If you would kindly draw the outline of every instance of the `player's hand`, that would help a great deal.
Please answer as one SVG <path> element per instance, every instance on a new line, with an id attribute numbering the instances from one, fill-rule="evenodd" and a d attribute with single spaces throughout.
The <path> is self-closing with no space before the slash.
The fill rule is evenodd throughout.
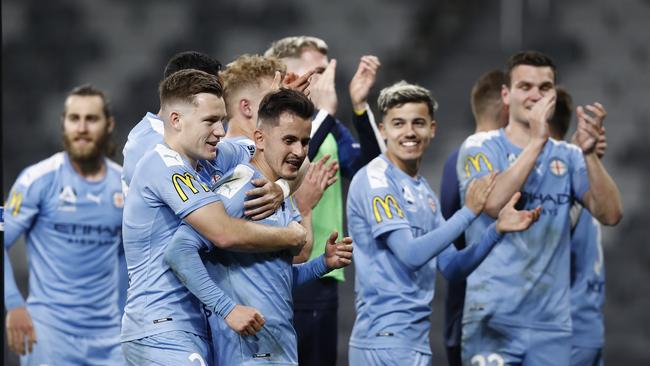
<path id="1" fill-rule="evenodd" d="M 331 59 L 324 72 L 320 75 L 316 74 L 312 75 L 309 88 L 310 93 L 309 95 L 316 108 L 327 111 L 331 115 L 335 115 L 337 109 L 338 103 L 335 87 L 335 81 L 336 59 Z"/>
<path id="2" fill-rule="evenodd" d="M 596 148 L 601 137 L 604 133 L 602 125 L 607 113 L 603 106 L 599 103 L 596 103 L 584 106 L 579 106 L 576 108 L 578 120 L 578 127 L 575 136 L 575 144 L 580 147 L 584 154 L 596 153 Z"/>
<path id="3" fill-rule="evenodd" d="M 478 179 L 475 179 L 470 183 L 465 196 L 465 204 L 475 215 L 479 215 L 484 209 L 489 195 L 493 189 L 496 183 L 496 173 L 493 172 Z"/>
<path id="4" fill-rule="evenodd" d="M 280 206 L 284 200 L 284 197 L 282 189 L 279 185 L 264 178 L 258 178 L 251 181 L 257 188 L 251 189 L 244 194 L 249 197 L 257 197 L 246 201 L 245 200 L 244 207 L 245 209 L 244 214 L 254 220 L 261 220 L 272 215 Z"/>
<path id="5" fill-rule="evenodd" d="M 360 112 L 364 110 L 366 106 L 369 92 L 376 80 L 376 74 L 381 64 L 376 56 L 368 55 L 361 57 L 358 68 L 350 83 L 349 91 L 353 108 L 355 112 Z"/>
<path id="6" fill-rule="evenodd" d="M 306 243 L 307 237 L 307 232 L 305 228 L 299 223 L 295 221 L 291 221 L 287 227 L 290 231 L 292 236 L 292 240 L 291 241 L 295 243 L 293 248 L 290 249 L 291 254 L 294 256 L 298 255 L 303 247 Z"/>
<path id="7" fill-rule="evenodd" d="M 338 235 L 338 231 L 332 231 L 327 241 L 325 249 L 325 262 L 328 269 L 336 269 L 345 267 L 352 263 L 352 253 L 353 251 L 352 238 L 345 237 L 337 242 Z"/>
<path id="8" fill-rule="evenodd" d="M 282 87 L 298 91 L 303 93 L 304 95 L 309 96 L 310 92 L 308 88 L 313 74 L 315 73 L 316 69 L 312 69 L 303 75 L 299 77 L 293 73 L 288 73 L 282 81 Z"/>
<path id="9" fill-rule="evenodd" d="M 499 212 L 496 223 L 496 230 L 500 233 L 514 232 L 521 231 L 528 229 L 533 223 L 539 219 L 541 212 L 541 206 L 539 206 L 533 210 L 525 210 L 517 211 L 514 207 L 520 198 L 522 193 L 516 192 L 505 206 Z"/>
<path id="10" fill-rule="evenodd" d="M 550 92 L 535 103 L 530 112 L 529 124 L 531 140 L 534 139 L 546 142 L 550 136 L 550 132 L 548 124 L 548 120 L 554 111 L 556 102 L 556 94 Z"/>
<path id="11" fill-rule="evenodd" d="M 20 355 L 25 355 L 31 353 L 33 349 L 33 345 L 37 342 L 36 335 L 32 320 L 26 307 L 18 307 L 7 312 L 6 319 L 6 326 L 7 342 L 10 349 L 14 352 Z"/>
<path id="12" fill-rule="evenodd" d="M 326 164 L 332 155 L 327 154 L 316 162 L 311 163 L 300 186 L 295 194 L 296 203 L 300 212 L 305 214 L 316 206 L 326 189 L 337 181 L 338 162 L 334 161 L 329 164 Z"/>
<path id="13" fill-rule="evenodd" d="M 233 309 L 224 319 L 229 327 L 242 336 L 252 336 L 261 330 L 265 323 L 265 320 L 262 314 L 255 308 L 237 304 Z"/>

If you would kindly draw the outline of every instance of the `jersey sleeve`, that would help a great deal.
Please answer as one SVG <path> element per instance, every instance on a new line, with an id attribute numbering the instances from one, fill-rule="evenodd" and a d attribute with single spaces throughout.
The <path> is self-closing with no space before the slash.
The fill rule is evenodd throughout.
<path id="1" fill-rule="evenodd" d="M 220 141 L 217 147 L 217 155 L 213 162 L 220 171 L 227 172 L 233 169 L 240 164 L 249 162 L 255 151 L 255 146 L 245 141 L 251 141 L 243 139 L 236 142 L 229 140 Z"/>
<path id="2" fill-rule="evenodd" d="M 147 175 L 147 186 L 153 192 L 156 198 L 162 200 L 179 218 L 183 218 L 195 210 L 208 204 L 219 200 L 218 196 L 208 188 L 206 184 L 201 182 L 192 174 L 188 170 L 184 165 L 165 165 Z"/>
<path id="3" fill-rule="evenodd" d="M 244 164 L 238 165 L 217 183 L 214 190 L 224 204 L 225 209 L 228 215 L 237 218 L 244 218 L 244 203 L 247 198 L 245 192 L 252 188 L 250 181 L 255 177 L 255 171 L 250 167 Z"/>
<path id="4" fill-rule="evenodd" d="M 25 301 L 16 284 L 12 267 L 8 253 L 10 248 L 22 234 L 29 230 L 39 212 L 45 188 L 49 185 L 47 176 L 35 181 L 30 181 L 27 171 L 23 171 L 10 191 L 9 196 L 5 204 L 4 219 L 4 287 L 5 289 L 4 294 L 5 308 L 7 312 L 18 307 L 25 306 Z"/>
<path id="5" fill-rule="evenodd" d="M 333 129 L 333 131 L 337 144 L 341 174 L 349 179 L 351 179 L 360 167 L 358 166 L 357 161 L 359 160 L 361 153 L 361 148 L 359 143 L 358 143 L 344 124 L 337 119 Z"/>
<path id="6" fill-rule="evenodd" d="M 354 192 L 359 208 L 360 214 L 369 225 L 372 235 L 375 239 L 388 232 L 403 228 L 410 229 L 410 225 L 407 220 L 402 207 L 404 206 L 400 192 L 388 178 L 385 172 L 368 169 L 364 173 L 368 177 L 359 177 L 365 181 L 357 186 Z"/>
<path id="7" fill-rule="evenodd" d="M 570 162 L 571 184 L 572 194 L 579 202 L 583 203 L 583 195 L 589 190 L 590 186 L 585 160 L 580 150 L 576 148 L 571 148 L 569 158 Z"/>
<path id="8" fill-rule="evenodd" d="M 456 171 L 458 180 L 460 197 L 462 199 L 470 182 L 475 179 L 483 176 L 495 171 L 502 171 L 504 168 L 499 165 L 499 161 L 493 145 L 492 141 L 487 139 L 486 135 L 480 133 L 469 137 L 463 144 L 459 152 L 458 159 L 456 163 Z"/>

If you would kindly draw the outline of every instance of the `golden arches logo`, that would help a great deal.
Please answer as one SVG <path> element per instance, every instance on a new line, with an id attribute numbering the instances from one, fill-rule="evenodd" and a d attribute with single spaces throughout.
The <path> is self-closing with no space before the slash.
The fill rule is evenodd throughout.
<path id="1" fill-rule="evenodd" d="M 17 216 L 21 208 L 23 199 L 23 194 L 19 192 L 13 191 L 11 195 L 11 197 L 8 203 L 7 204 L 7 208 L 12 211 L 11 212 L 12 217 L 13 216 Z"/>
<path id="2" fill-rule="evenodd" d="M 481 160 L 485 166 L 488 170 L 492 173 L 493 167 L 486 155 L 483 153 L 479 153 L 473 156 L 467 156 L 464 167 L 467 177 L 470 177 L 471 173 L 470 172 L 470 167 L 473 167 L 476 172 L 481 172 Z"/>
<path id="3" fill-rule="evenodd" d="M 374 197 L 372 202 L 374 215 L 377 222 L 378 223 L 382 222 L 382 215 L 380 214 L 379 207 L 381 206 L 384 212 L 387 219 L 393 219 L 393 214 L 390 206 L 394 207 L 396 212 L 399 217 L 404 218 L 404 215 L 397 201 L 392 195 L 388 194 L 383 198 L 376 196 Z"/>
<path id="4" fill-rule="evenodd" d="M 192 178 L 193 178 L 190 173 L 186 173 L 182 175 L 178 173 L 172 175 L 171 179 L 173 183 L 175 189 L 182 201 L 184 202 L 188 200 L 188 196 L 184 191 L 181 184 L 190 189 L 193 194 L 198 194 L 198 189 L 194 185 Z M 203 184 L 199 183 L 202 188 L 208 193 L 208 189 Z"/>

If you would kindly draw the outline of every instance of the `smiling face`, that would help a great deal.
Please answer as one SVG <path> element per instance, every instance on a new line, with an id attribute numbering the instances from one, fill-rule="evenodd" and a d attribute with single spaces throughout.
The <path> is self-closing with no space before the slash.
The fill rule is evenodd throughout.
<path id="1" fill-rule="evenodd" d="M 192 160 L 210 160 L 215 158 L 217 149 L 216 145 L 225 134 L 223 126 L 223 121 L 226 116 L 226 110 L 223 98 L 211 93 L 200 93 L 194 96 L 193 103 L 184 103 L 176 108 L 171 114 L 171 119 L 175 128 L 178 132 L 178 140 L 179 146 L 183 149 L 182 153 Z"/>
<path id="2" fill-rule="evenodd" d="M 412 171 L 414 166 L 417 167 L 424 153 L 435 133 L 435 124 L 430 115 L 429 108 L 425 102 L 410 102 L 396 106 L 387 110 L 380 126 L 380 131 L 387 144 L 387 155 L 390 160 L 404 171 Z"/>
<path id="3" fill-rule="evenodd" d="M 104 112 L 104 103 L 101 97 L 96 95 L 89 96 L 71 95 L 66 99 L 63 120 L 63 130 L 64 146 L 70 157 L 74 161 L 89 161 L 100 159 L 104 154 L 112 131 L 114 127 L 114 123 L 112 119 L 107 117 Z"/>
<path id="4" fill-rule="evenodd" d="M 311 119 L 307 118 L 302 118 L 291 112 L 287 111 L 280 114 L 277 125 L 267 124 L 263 124 L 255 133 L 255 137 L 259 152 L 263 152 L 264 159 L 275 179 L 282 178 L 288 180 L 296 179 L 299 170 L 307 155 L 310 138 L 311 128 Z"/>
<path id="5" fill-rule="evenodd" d="M 522 123 L 527 125 L 529 122 L 531 110 L 538 101 L 548 94 L 555 94 L 554 72 L 551 67 L 547 66 L 518 65 L 511 70 L 510 87 L 503 86 L 502 91 L 502 96 L 504 104 L 509 107 L 509 120 L 512 122 Z"/>

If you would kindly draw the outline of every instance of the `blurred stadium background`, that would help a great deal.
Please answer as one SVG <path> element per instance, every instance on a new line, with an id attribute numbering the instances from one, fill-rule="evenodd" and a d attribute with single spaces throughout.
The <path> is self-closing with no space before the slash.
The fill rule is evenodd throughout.
<path id="1" fill-rule="evenodd" d="M 263 53 L 273 40 L 289 35 L 307 34 L 323 38 L 330 45 L 330 56 L 338 59 L 337 80 L 340 119 L 349 121 L 350 105 L 347 87 L 362 54 L 376 54 L 383 63 L 371 99 L 373 108 L 380 88 L 401 79 L 427 86 L 440 104 L 437 135 L 427 153 L 422 172 L 437 191 L 445 157 L 474 130 L 468 101 L 471 84 L 486 70 L 502 67 L 509 54 L 521 49 L 536 49 L 552 55 L 559 67 L 559 83 L 567 87 L 578 105 L 598 100 L 606 105 L 609 149 L 604 162 L 622 190 L 625 212 L 624 220 L 617 227 L 604 229 L 607 282 L 605 357 L 608 365 L 650 365 L 650 250 L 645 182 L 650 181 L 650 125 L 648 121 L 650 114 L 650 0 L 488 0 L 423 0 L 404 2 L 374 0 L 305 2 L 297 0 L 181 1 L 162 0 L 64 1 L 2 0 L 2 38 L 3 198 L 21 169 L 61 149 L 60 118 L 64 96 L 75 85 L 89 82 L 107 91 L 112 100 L 117 120 L 118 163 L 122 161 L 121 150 L 129 131 L 147 111 L 157 112 L 157 86 L 167 59 L 178 51 L 197 50 L 210 54 L 226 64 L 242 53 Z M 347 365 L 347 342 L 354 318 L 353 270 L 347 270 L 348 281 L 340 288 L 339 365 Z M 435 365 L 446 364 L 441 336 L 444 280 L 438 280 L 431 336 Z M 26 291 L 27 280 L 24 244 L 20 243 L 11 252 L 20 287 Z M 17 365 L 17 360 L 4 345 L 4 366 Z"/>

